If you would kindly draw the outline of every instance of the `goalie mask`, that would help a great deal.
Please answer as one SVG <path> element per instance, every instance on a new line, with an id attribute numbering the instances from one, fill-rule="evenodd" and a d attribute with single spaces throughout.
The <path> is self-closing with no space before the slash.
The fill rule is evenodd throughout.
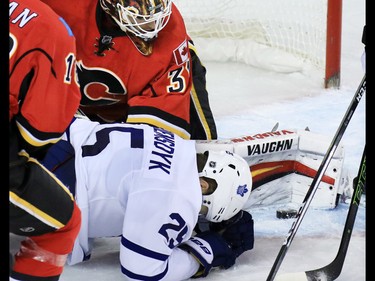
<path id="1" fill-rule="evenodd" d="M 218 152 L 214 151 L 207 151 L 203 154 L 209 155 L 206 163 L 199 175 L 201 177 L 205 177 L 214 180 L 217 184 L 216 190 L 212 193 L 208 195 L 203 195 L 203 200 L 202 204 L 205 211 L 205 216 L 208 221 L 215 222 L 219 222 L 230 219 L 240 211 L 247 201 L 251 192 L 252 184 L 252 178 L 249 166 L 247 162 L 243 158 L 236 154 L 226 151 L 222 151 Z"/>
<path id="2" fill-rule="evenodd" d="M 123 31 L 128 32 L 145 41 L 151 40 L 157 37 L 158 32 L 166 26 L 170 18 L 172 5 L 172 0 L 100 0 L 100 4 L 104 11 L 110 15 Z"/>

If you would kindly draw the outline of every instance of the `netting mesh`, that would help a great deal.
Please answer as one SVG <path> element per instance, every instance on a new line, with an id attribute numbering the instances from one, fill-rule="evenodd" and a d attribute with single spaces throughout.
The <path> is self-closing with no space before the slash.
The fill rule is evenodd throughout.
<path id="1" fill-rule="evenodd" d="M 249 53 L 240 49 L 251 42 L 285 52 L 302 60 L 307 61 L 319 68 L 324 68 L 325 62 L 327 7 L 327 0 L 266 0 L 262 1 L 254 0 L 174 0 L 184 18 L 187 29 L 194 41 L 210 41 L 219 40 L 217 45 L 219 49 L 222 39 L 234 41 L 230 44 L 243 53 Z M 246 59 L 250 62 L 254 59 Z M 224 44 L 224 48 L 229 48 Z M 239 58 L 243 61 L 247 60 Z"/>

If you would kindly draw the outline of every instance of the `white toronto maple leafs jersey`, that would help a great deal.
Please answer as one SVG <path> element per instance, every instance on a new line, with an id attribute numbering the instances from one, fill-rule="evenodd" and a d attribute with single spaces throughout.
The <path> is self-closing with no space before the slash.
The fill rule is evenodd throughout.
<path id="1" fill-rule="evenodd" d="M 69 257 L 68 264 L 79 263 L 90 255 L 90 239 L 97 237 L 121 237 L 120 253 L 121 269 L 127 280 L 183 280 L 192 276 L 198 270 L 198 264 L 190 254 L 175 246 L 186 241 L 191 237 L 197 221 L 202 201 L 202 195 L 197 168 L 195 142 L 191 140 L 185 140 L 167 131 L 146 125 L 124 124 L 102 124 L 82 119 L 76 119 L 71 125 L 64 138 L 72 144 L 75 150 L 76 187 L 75 196 L 82 213 L 82 225 L 72 253 Z"/>

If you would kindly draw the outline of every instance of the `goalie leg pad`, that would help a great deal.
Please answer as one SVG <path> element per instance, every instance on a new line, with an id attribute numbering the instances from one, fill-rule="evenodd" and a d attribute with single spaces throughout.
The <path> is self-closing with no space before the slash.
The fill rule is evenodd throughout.
<path id="1" fill-rule="evenodd" d="M 330 143 L 330 139 L 328 137 L 310 132 L 305 130 L 279 130 L 258 134 L 244 136 L 236 138 L 208 141 L 196 140 L 196 148 L 198 153 L 207 150 L 226 150 L 237 154 L 241 156 L 248 162 L 253 178 L 253 184 L 251 194 L 245 208 L 276 204 L 301 203 L 307 192 L 314 176 L 315 176 Z M 331 209 L 335 208 L 337 204 L 337 195 L 341 194 L 343 159 L 344 161 L 344 148 L 341 144 L 337 149 L 322 179 L 313 201 L 311 203 L 312 207 L 324 209 L 328 208 Z"/>

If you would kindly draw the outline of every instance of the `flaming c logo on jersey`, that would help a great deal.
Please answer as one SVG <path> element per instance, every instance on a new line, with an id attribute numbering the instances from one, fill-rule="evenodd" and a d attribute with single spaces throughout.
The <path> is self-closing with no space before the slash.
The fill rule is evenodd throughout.
<path id="1" fill-rule="evenodd" d="M 188 56 L 188 45 L 186 39 L 178 48 L 173 51 L 175 59 L 177 65 L 181 65 L 187 61 L 189 57 Z"/>

